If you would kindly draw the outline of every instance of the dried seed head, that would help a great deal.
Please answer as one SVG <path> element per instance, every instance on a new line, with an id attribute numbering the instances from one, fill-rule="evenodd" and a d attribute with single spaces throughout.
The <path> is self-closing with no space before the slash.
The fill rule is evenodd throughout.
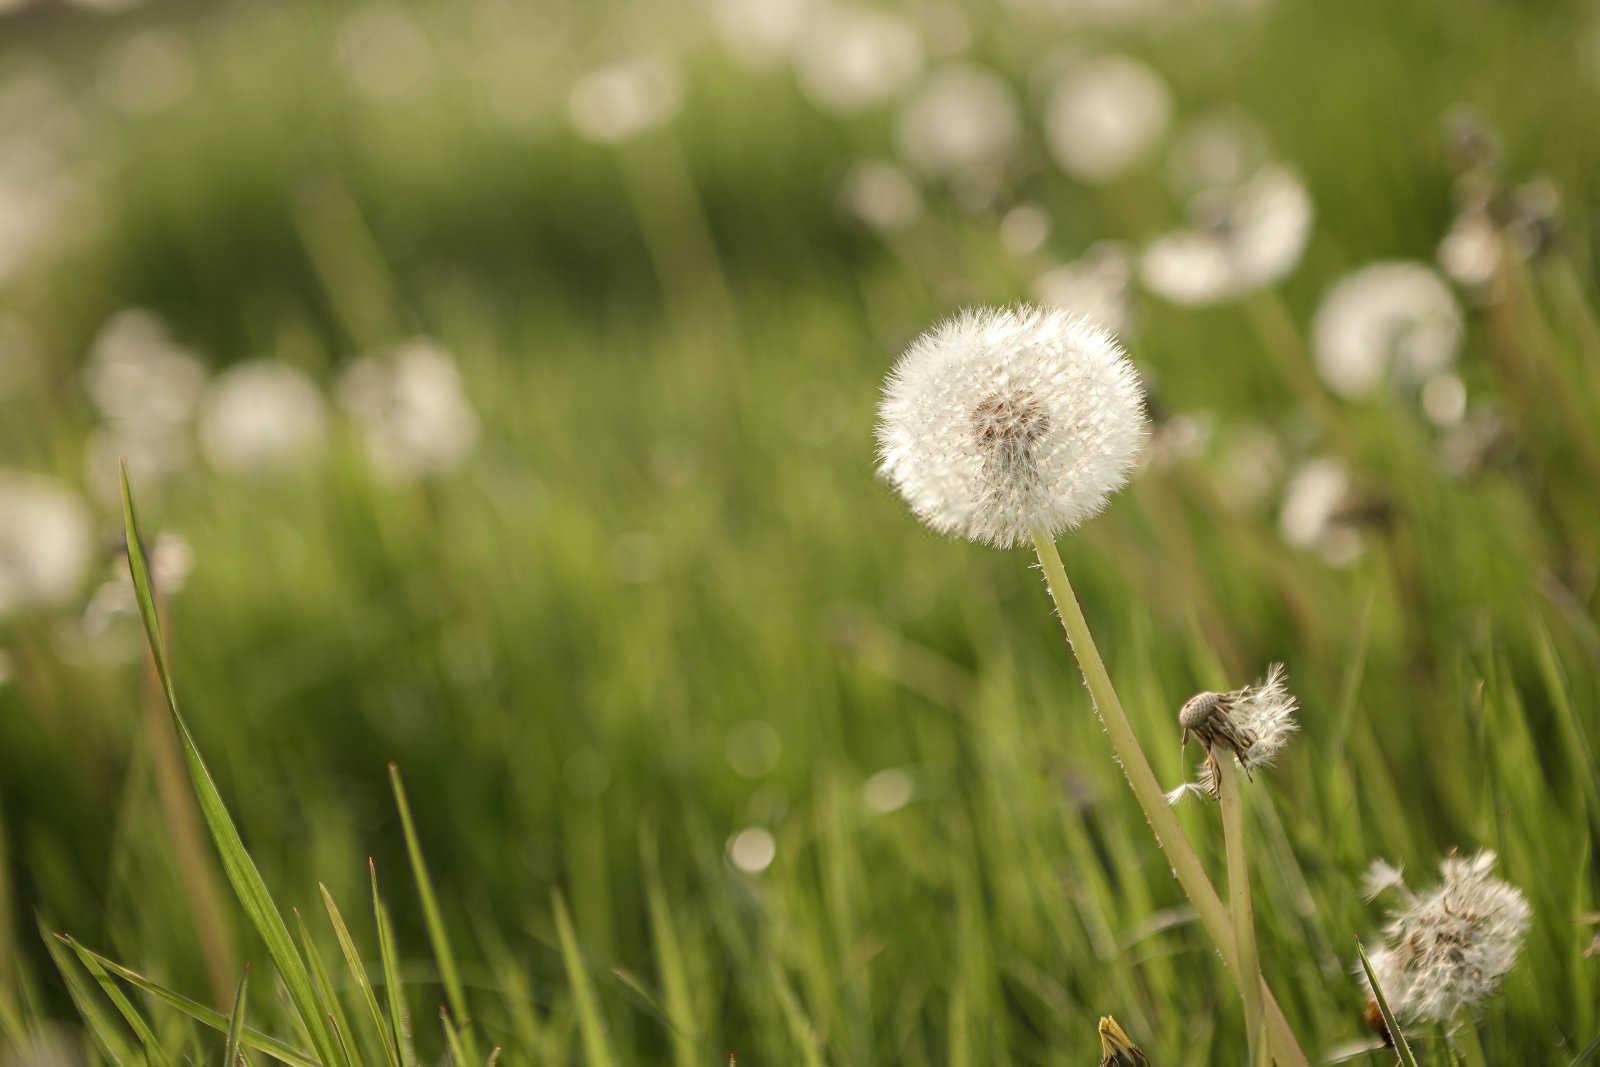
<path id="1" fill-rule="evenodd" d="M 1286 687 L 1286 672 L 1281 664 L 1274 664 L 1260 683 L 1227 693 L 1202 692 L 1186 701 L 1179 713 L 1179 723 L 1183 730 L 1182 741 L 1186 745 L 1191 735 L 1207 750 L 1196 780 L 1180 786 L 1167 795 L 1169 803 L 1175 803 L 1190 792 L 1215 796 L 1217 789 L 1216 761 L 1220 750 L 1224 759 L 1231 753 L 1248 777 L 1252 769 L 1270 764 L 1298 728 L 1297 703 Z"/>
<path id="2" fill-rule="evenodd" d="M 1491 874 L 1496 854 L 1485 850 L 1470 858 L 1448 857 L 1440 864 L 1442 883 L 1428 892 L 1406 896 L 1404 907 L 1390 914 L 1383 945 L 1367 953 L 1392 1010 L 1402 1019 L 1443 1023 L 1493 994 L 1514 965 L 1532 920 L 1531 908 L 1521 891 Z"/>
<path id="3" fill-rule="evenodd" d="M 1138 1067 L 1138 1065 L 1148 1065 L 1148 1060 L 1142 1050 L 1134 1044 L 1117 1021 L 1111 1015 L 1099 1018 L 1098 1029 L 1102 1050 L 1101 1067 Z"/>

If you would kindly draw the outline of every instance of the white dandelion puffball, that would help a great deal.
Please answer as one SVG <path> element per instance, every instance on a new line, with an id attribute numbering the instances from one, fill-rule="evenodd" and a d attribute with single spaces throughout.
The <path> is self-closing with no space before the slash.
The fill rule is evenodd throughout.
<path id="1" fill-rule="evenodd" d="M 0 616 L 34 607 L 55 607 L 72 598 L 82 583 L 92 551 L 93 532 L 89 510 L 77 494 L 58 481 L 44 476 L 0 469 Z"/>
<path id="2" fill-rule="evenodd" d="M 1158 74 L 1142 62 L 1124 55 L 1105 55 L 1071 67 L 1056 84 L 1046 106 L 1045 125 L 1050 150 L 1057 164 L 1069 175 L 1091 185 L 1113 181 L 1142 161 L 1165 131 L 1172 111 L 1170 92 Z"/>
<path id="3" fill-rule="evenodd" d="M 713 27 L 729 52 L 746 65 L 758 69 L 770 66 L 783 59 L 795 45 L 813 5 L 813 0 L 710 0 Z"/>
<path id="4" fill-rule="evenodd" d="M 1018 106 L 1008 85 L 997 74 L 970 64 L 955 64 L 934 72 L 901 111 L 895 132 L 901 155 L 920 172 L 935 177 L 955 178 L 972 169 L 999 165 L 1012 155 L 1021 139 L 1022 127 Z"/>
<path id="5" fill-rule="evenodd" d="M 1415 262 L 1391 261 L 1372 264 L 1340 280 L 1322 301 L 1312 323 L 1312 338 L 1317 371 L 1331 390 L 1350 399 L 1371 393 L 1391 374 L 1409 384 L 1418 384 L 1453 363 L 1463 332 L 1462 315 L 1447 284 L 1429 267 Z"/>
<path id="6" fill-rule="evenodd" d="M 321 450 L 327 436 L 327 416 L 322 396 L 313 382 L 296 368 L 271 360 L 255 360 L 233 366 L 215 379 L 203 399 L 198 422 L 198 435 L 204 457 L 219 471 L 242 473 L 282 469 L 297 465 Z"/>
<path id="7" fill-rule="evenodd" d="M 403 483 L 457 469 L 469 456 L 477 442 L 478 422 L 453 358 L 429 340 L 420 338 L 407 342 L 388 354 L 359 358 L 342 374 L 337 391 L 339 403 L 358 425 L 368 457 L 380 477 L 390 483 Z"/>
<path id="8" fill-rule="evenodd" d="M 1036 529 L 1053 538 L 1102 511 L 1110 494 L 1124 485 L 1145 441 L 1147 423 L 1140 377 L 1115 338 L 1101 327 L 1062 311 L 1025 307 L 967 310 L 943 322 L 913 342 L 886 379 L 877 431 L 881 475 L 901 494 L 918 518 L 937 531 L 1004 548 L 1029 543 Z"/>
<path id="9" fill-rule="evenodd" d="M 1398 870 L 1385 865 L 1375 877 L 1370 871 L 1366 886 L 1379 892 L 1392 888 L 1399 892 L 1403 906 L 1390 914 L 1383 945 L 1367 953 L 1391 1008 L 1401 1019 L 1443 1023 L 1494 994 L 1515 963 L 1532 921 L 1532 910 L 1521 890 L 1492 875 L 1496 854 L 1484 850 L 1469 858 L 1452 856 L 1440 862 L 1441 884 L 1426 893 L 1414 894 L 1406 888 Z"/>
<path id="10" fill-rule="evenodd" d="M 1141 276 L 1145 286 L 1173 303 L 1192 307 L 1221 302 L 1278 282 L 1296 267 L 1309 240 L 1314 209 L 1307 189 L 1293 172 L 1280 166 L 1266 166 L 1239 186 L 1227 189 L 1214 188 L 1196 196 L 1193 210 L 1199 225 L 1157 237 L 1141 256 Z"/>
<path id="11" fill-rule="evenodd" d="M 906 87 L 922 69 L 925 49 L 914 27 L 906 20 L 882 8 L 849 4 L 825 4 L 811 20 L 801 38 L 794 58 L 795 72 L 803 93 L 820 109 L 841 114 L 852 113 L 884 101 Z"/>
<path id="12" fill-rule="evenodd" d="M 683 94 L 681 79 L 675 66 L 661 58 L 647 58 L 621 62 L 592 71 L 579 79 L 569 93 L 567 111 L 569 121 L 581 137 L 600 144 L 617 144 L 631 139 L 669 120 L 678 110 Z"/>

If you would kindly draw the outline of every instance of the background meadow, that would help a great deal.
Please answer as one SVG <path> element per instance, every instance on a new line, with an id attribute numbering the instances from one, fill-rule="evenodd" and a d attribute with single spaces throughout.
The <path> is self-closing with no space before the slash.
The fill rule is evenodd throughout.
<path id="1" fill-rule="evenodd" d="M 1240 1062 L 1244 1033 L 1233 991 L 1127 793 L 1027 552 L 993 551 L 931 535 L 874 476 L 872 425 L 881 377 L 910 338 L 959 306 L 1044 298 L 1113 318 L 1149 385 L 1157 422 L 1148 460 L 1108 511 L 1060 545 L 1108 664 L 1163 783 L 1184 780 L 1175 710 L 1194 691 L 1241 686 L 1281 659 L 1303 707 L 1303 737 L 1251 793 L 1262 965 L 1314 1056 L 1366 1043 L 1354 942 L 1377 937 L 1384 911 L 1362 901 L 1361 873 L 1382 856 L 1426 883 L 1449 850 L 1492 849 L 1535 913 L 1523 957 L 1478 1021 L 1491 1064 L 1576 1064 L 1600 1034 L 1600 500 L 1599 11 L 1585 3 L 1200 2 L 616 3 L 296 4 L 0 1 L 0 1048 L 8 1065 L 155 1058 L 115 1016 L 87 1031 L 39 930 L 59 931 L 225 1013 L 248 961 L 250 1024 L 303 1048 L 265 951 L 222 879 L 148 668 L 122 546 L 115 462 L 126 458 L 156 576 L 179 696 L 221 792 L 280 907 L 304 914 L 325 959 L 341 960 L 316 884 L 326 883 L 375 974 L 380 950 L 367 904 L 369 855 L 393 919 L 420 1058 L 443 1061 L 442 991 L 385 766 L 401 768 L 480 1046 L 508 1064 L 603 1063 L 665 1063 L 1089 1064 L 1097 1016 L 1113 1013 L 1159 1065 Z M 1375 373 L 1318 353 L 1318 307 L 1352 271 L 1395 259 L 1420 265 L 1356 294 L 1354 313 L 1397 305 L 1363 340 Z M 224 1038 L 137 994 L 167 1055 L 215 1060 Z M 1275 262 L 1246 280 L 1203 254 L 1160 268 L 1149 251 L 1174 231 Z M 1242 188 L 1271 166 L 1307 193 L 1312 220 L 1260 216 Z M 1179 816 L 1221 882 L 1216 811 L 1189 801 Z M 553 889 L 570 907 L 574 946 L 564 960 Z M 908 119 L 938 83 L 958 102 Z M 1421 1031 L 1418 1052 L 1446 1061 L 1437 1033 Z"/>

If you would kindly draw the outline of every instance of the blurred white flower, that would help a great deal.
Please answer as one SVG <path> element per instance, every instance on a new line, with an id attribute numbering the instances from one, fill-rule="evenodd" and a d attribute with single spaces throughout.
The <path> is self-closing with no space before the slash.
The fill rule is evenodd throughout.
<path id="1" fill-rule="evenodd" d="M 111 106 L 131 114 L 152 114 L 171 107 L 190 93 L 195 83 L 193 50 L 187 38 L 177 31 L 163 28 L 148 28 L 131 34 L 112 45 L 103 56 L 98 79 L 100 93 Z"/>
<path id="2" fill-rule="evenodd" d="M 1470 209 L 1459 214 L 1440 244 L 1437 253 L 1438 266 L 1453 280 L 1468 289 L 1477 289 L 1489 284 L 1498 265 L 1500 253 L 1500 235 L 1487 210 Z"/>
<path id="3" fill-rule="evenodd" d="M 1140 378 L 1115 338 L 1102 328 L 1063 311 L 1025 307 L 969 310 L 947 320 L 915 340 L 886 379 L 877 432 L 881 475 L 901 494 L 918 518 L 937 531 L 1004 548 L 1029 543 L 1036 529 L 1053 537 L 1102 511 L 1111 493 L 1125 484 L 1147 434 Z"/>
<path id="4" fill-rule="evenodd" d="M 1379 878 L 1368 877 L 1368 889 L 1398 889 L 1403 906 L 1392 912 L 1384 931 L 1384 943 L 1366 952 L 1391 1010 L 1402 1020 L 1446 1023 L 1494 994 L 1514 966 L 1532 921 L 1532 910 L 1523 892 L 1492 874 L 1496 853 L 1483 851 L 1467 859 L 1453 855 L 1440 862 L 1441 884 L 1426 893 L 1415 894 L 1406 888 L 1398 870 L 1384 865 Z M 1358 964 L 1357 973 L 1365 986 L 1365 977 Z"/>
<path id="5" fill-rule="evenodd" d="M 889 232 L 904 229 L 917 221 L 923 210 L 923 198 L 918 186 L 901 168 L 892 163 L 880 160 L 868 160 L 854 164 L 841 182 L 839 200 L 845 211 L 875 230 Z"/>
<path id="6" fill-rule="evenodd" d="M 1073 65 L 1060 77 L 1049 95 L 1044 122 L 1050 150 L 1058 165 L 1069 175 L 1089 184 L 1107 184 L 1138 165 L 1149 153 L 1168 126 L 1172 108 L 1169 90 L 1159 75 L 1146 64 L 1127 56 L 1114 54 L 1087 59 Z"/>
<path id="7" fill-rule="evenodd" d="M 254 360 L 235 365 L 215 378 L 203 397 L 199 416 L 198 433 L 203 454 L 216 469 L 234 474 L 283 469 L 306 462 L 322 449 L 327 435 L 327 414 L 321 393 L 308 377 L 291 366 L 271 360 Z"/>
<path id="8" fill-rule="evenodd" d="M 1122 336 L 1129 328 L 1129 288 L 1133 267 L 1132 254 L 1125 242 L 1101 241 L 1090 247 L 1080 259 L 1051 268 L 1035 278 L 1032 287 L 1035 298 L 1042 304 L 1083 316 L 1115 334 Z"/>
<path id="9" fill-rule="evenodd" d="M 850 3 L 826 3 L 809 19 L 794 58 L 796 74 L 802 90 L 817 108 L 838 113 L 851 113 L 885 101 L 909 85 L 920 71 L 925 57 L 922 43 L 914 27 L 905 19 L 883 8 Z"/>
<path id="10" fill-rule="evenodd" d="M 1000 242 L 1007 252 L 1020 257 L 1031 255 L 1042 248 L 1050 232 L 1051 220 L 1047 211 L 1036 203 L 1023 203 L 1010 208 L 1001 219 L 999 230 Z"/>
<path id="11" fill-rule="evenodd" d="M 135 424 L 158 424 L 164 427 L 184 425 L 191 420 L 205 383 L 206 366 L 189 350 L 172 340 L 163 321 L 148 311 L 131 308 L 116 312 L 102 325 L 91 344 L 84 374 L 86 393 L 104 418 Z"/>
<path id="12" fill-rule="evenodd" d="M 391 483 L 404 483 L 449 472 L 460 466 L 472 453 L 478 438 L 478 418 L 465 393 L 455 361 L 431 340 L 417 337 L 386 353 L 357 359 L 342 373 L 337 388 L 337 399 L 356 424 L 368 457 L 379 477 Z"/>
<path id="13" fill-rule="evenodd" d="M 1285 490 L 1279 517 L 1280 529 L 1285 540 L 1295 547 L 1317 549 L 1331 565 L 1342 566 L 1352 561 L 1361 551 L 1360 533 L 1344 519 L 1351 497 L 1351 482 L 1346 468 L 1339 460 L 1329 457 L 1319 457 L 1306 462 L 1291 476 Z"/>
<path id="14" fill-rule="evenodd" d="M 662 57 L 646 57 L 618 62 L 589 72 L 575 82 L 568 96 L 567 115 L 574 129 L 584 138 L 602 144 L 616 144 L 633 138 L 670 120 L 680 107 L 683 93 L 682 81 L 675 65 Z"/>
<path id="15" fill-rule="evenodd" d="M 93 547 L 92 522 L 87 506 L 75 492 L 56 480 L 40 475 L 0 469 L 0 616 L 36 607 L 56 607 L 71 599 L 81 587 Z"/>
<path id="16" fill-rule="evenodd" d="M 120 559 L 110 566 L 108 576 L 95 590 L 84 609 L 76 637 L 101 646 L 92 650 L 80 649 L 90 659 L 113 662 L 131 657 L 142 647 L 134 633 L 125 634 L 123 640 L 117 640 L 113 630 L 119 622 L 127 622 L 138 618 L 138 601 L 126 563 Z M 165 531 L 157 535 L 149 547 L 149 562 L 151 585 L 159 598 L 173 597 L 182 590 L 193 567 L 193 552 L 186 538 L 176 533 Z"/>
<path id="17" fill-rule="evenodd" d="M 1168 801 L 1174 803 L 1188 793 L 1216 796 L 1217 788 L 1215 758 L 1234 758 L 1247 775 L 1255 770 L 1270 765 L 1299 730 L 1298 703 L 1287 687 L 1287 673 L 1282 664 L 1272 664 L 1262 682 L 1226 693 L 1203 692 L 1187 700 L 1178 714 L 1185 744 L 1192 735 L 1208 752 L 1196 779 L 1168 793 Z"/>
<path id="18" fill-rule="evenodd" d="M 1447 284 L 1421 263 L 1392 261 L 1375 263 L 1345 277 L 1323 298 L 1312 323 L 1312 338 L 1317 370 L 1330 389 L 1344 397 L 1359 397 L 1379 387 L 1391 375 L 1413 386 L 1451 365 L 1455 358 L 1463 330 L 1461 313 Z"/>
<path id="19" fill-rule="evenodd" d="M 867 779 L 862 788 L 862 805 L 871 814 L 890 814 L 906 806 L 914 798 L 915 784 L 910 774 L 902 768 L 888 768 L 877 772 Z"/>
<path id="20" fill-rule="evenodd" d="M 71 222 L 87 215 L 80 209 L 88 191 L 73 160 L 83 124 L 76 107 L 45 69 L 24 68 L 22 72 L 9 75 L 0 87 L 0 287 L 16 275 L 41 252 L 53 247 Z"/>
<path id="21" fill-rule="evenodd" d="M 932 177 L 954 179 L 970 171 L 1001 166 L 1014 152 L 1021 139 L 1022 125 L 1018 106 L 1009 85 L 997 74 L 972 64 L 960 63 L 937 69 L 903 106 L 896 127 L 897 144 L 903 157 L 915 168 Z"/>
<path id="22" fill-rule="evenodd" d="M 749 66 L 759 68 L 770 66 L 786 58 L 797 42 L 818 0 L 710 0 L 713 25 L 727 50 Z"/>
<path id="23" fill-rule="evenodd" d="M 406 8 L 389 2 L 372 2 L 356 8 L 344 17 L 339 26 L 335 48 L 338 63 L 353 88 L 362 95 L 380 101 L 396 100 L 412 95 L 432 77 L 435 65 L 434 50 L 426 34 Z"/>
<path id="24" fill-rule="evenodd" d="M 1279 166 L 1266 166 L 1241 185 L 1230 188 L 1213 188 L 1197 195 L 1191 206 L 1198 225 L 1156 238 L 1141 256 L 1141 277 L 1148 288 L 1174 303 L 1193 306 L 1231 300 L 1247 292 L 1277 283 L 1299 263 L 1309 237 L 1314 209 L 1305 187 L 1291 171 Z"/>
<path id="25" fill-rule="evenodd" d="M 754 874 L 765 871 L 776 858 L 776 841 L 770 831 L 763 827 L 753 826 L 744 828 L 730 838 L 727 845 L 728 856 L 733 865 L 742 872 Z"/>
<path id="26" fill-rule="evenodd" d="M 1267 427 L 1258 423 L 1249 423 L 1233 431 L 1222 452 L 1218 469 L 1219 488 L 1226 502 L 1235 508 L 1242 509 L 1253 507 L 1265 499 L 1283 474 L 1285 463 L 1282 446 L 1277 436 Z"/>
<path id="27" fill-rule="evenodd" d="M 1446 427 L 1458 424 L 1465 416 L 1468 398 L 1465 385 L 1459 377 L 1452 373 L 1441 373 L 1430 378 L 1422 385 L 1421 400 L 1423 410 L 1429 421 L 1437 426 Z"/>

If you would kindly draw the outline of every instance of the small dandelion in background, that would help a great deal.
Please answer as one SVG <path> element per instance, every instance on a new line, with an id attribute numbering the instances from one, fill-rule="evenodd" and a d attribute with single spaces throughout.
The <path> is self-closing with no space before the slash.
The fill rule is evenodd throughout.
<path id="1" fill-rule="evenodd" d="M 631 139 L 670 120 L 680 107 L 683 95 L 682 79 L 675 65 L 662 57 L 646 57 L 615 63 L 589 72 L 575 82 L 568 95 L 567 116 L 575 131 L 585 139 L 602 144 L 617 144 Z"/>
<path id="2" fill-rule="evenodd" d="M 286 364 L 270 360 L 256 360 L 235 365 L 214 379 L 201 401 L 197 430 L 203 455 L 214 468 L 227 473 L 254 473 L 287 469 L 305 463 L 322 450 L 327 436 L 327 413 L 321 393 L 305 374 Z"/>
<path id="3" fill-rule="evenodd" d="M 786 59 L 796 44 L 817 0 L 710 0 L 712 26 L 725 48 L 745 65 L 757 69 L 769 68 Z"/>
<path id="4" fill-rule="evenodd" d="M 923 214 L 924 203 L 921 191 L 915 181 L 899 165 L 883 160 L 866 160 L 853 165 L 841 182 L 839 192 L 840 203 L 845 212 L 877 232 L 889 233 L 905 229 L 915 223 Z"/>
<path id="5" fill-rule="evenodd" d="M 911 23 L 883 8 L 852 4 L 827 4 L 814 14 L 800 38 L 794 56 L 795 73 L 803 92 L 814 105 L 825 111 L 846 115 L 880 103 L 906 88 L 921 71 L 925 57 L 922 41 Z"/>
<path id="6" fill-rule="evenodd" d="M 735 868 L 749 874 L 758 874 L 770 867 L 776 857 L 777 847 L 775 838 L 769 830 L 760 826 L 750 826 L 739 831 L 730 838 L 727 844 L 728 858 Z"/>
<path id="7" fill-rule="evenodd" d="M 1413 893 L 1406 885 L 1399 869 L 1380 861 L 1369 869 L 1365 882 L 1370 896 L 1392 891 L 1398 895 L 1400 907 L 1390 913 L 1382 944 L 1366 951 L 1390 1007 L 1399 1020 L 1446 1023 L 1492 996 L 1515 965 L 1532 921 L 1532 910 L 1523 892 L 1492 874 L 1497 857 L 1493 851 L 1482 851 L 1468 858 L 1453 855 L 1440 862 L 1441 883 L 1425 893 Z"/>
<path id="8" fill-rule="evenodd" d="M 1061 311 L 1022 306 L 1014 309 L 984 309 L 960 313 L 918 338 L 896 364 L 885 384 L 878 429 L 880 472 L 925 523 L 936 530 L 1003 548 L 1031 543 L 1035 530 L 1054 537 L 1102 511 L 1110 494 L 1124 485 L 1146 439 L 1147 425 L 1140 379 L 1118 342 L 1104 329 Z"/>
<path id="9" fill-rule="evenodd" d="M 1171 93 L 1159 75 L 1145 63 L 1127 56 L 1115 54 L 1095 57 L 1075 63 L 1058 79 L 1047 100 L 1044 122 L 1051 155 L 1065 173 L 1088 184 L 1106 184 L 1142 163 L 1167 129 L 1172 110 Z"/>
<path id="10" fill-rule="evenodd" d="M 0 617 L 33 609 L 57 607 L 70 600 L 81 587 L 90 561 L 93 537 L 91 517 L 86 503 L 68 486 L 48 476 L 0 469 Z"/>
<path id="11" fill-rule="evenodd" d="M 1129 292 L 1133 269 L 1133 252 L 1125 242 L 1101 241 L 1089 247 L 1079 259 L 1050 268 L 1037 276 L 1032 285 L 1033 294 L 1040 303 L 1081 316 L 1118 335 L 1124 334 L 1130 326 Z"/>
<path id="12" fill-rule="evenodd" d="M 963 62 L 935 70 L 901 109 L 896 128 L 896 140 L 901 154 L 914 168 L 931 177 L 958 180 L 974 171 L 999 167 L 1015 152 L 1021 140 L 1022 126 L 1019 109 L 1008 84 L 995 72 Z"/>
<path id="13" fill-rule="evenodd" d="M 1405 384 L 1417 385 L 1454 363 L 1463 332 L 1462 314 L 1447 284 L 1425 264 L 1399 261 L 1373 263 L 1338 281 L 1316 310 L 1312 326 L 1312 344 L 1317 372 L 1332 391 L 1349 399 L 1370 394 L 1391 377 Z"/>
<path id="14" fill-rule="evenodd" d="M 427 338 L 416 338 L 380 355 L 359 358 L 346 369 L 337 385 L 338 402 L 357 424 L 368 458 L 380 478 L 391 483 L 405 483 L 454 471 L 467 460 L 478 442 L 478 418 L 465 392 L 457 365 L 448 353 Z"/>

